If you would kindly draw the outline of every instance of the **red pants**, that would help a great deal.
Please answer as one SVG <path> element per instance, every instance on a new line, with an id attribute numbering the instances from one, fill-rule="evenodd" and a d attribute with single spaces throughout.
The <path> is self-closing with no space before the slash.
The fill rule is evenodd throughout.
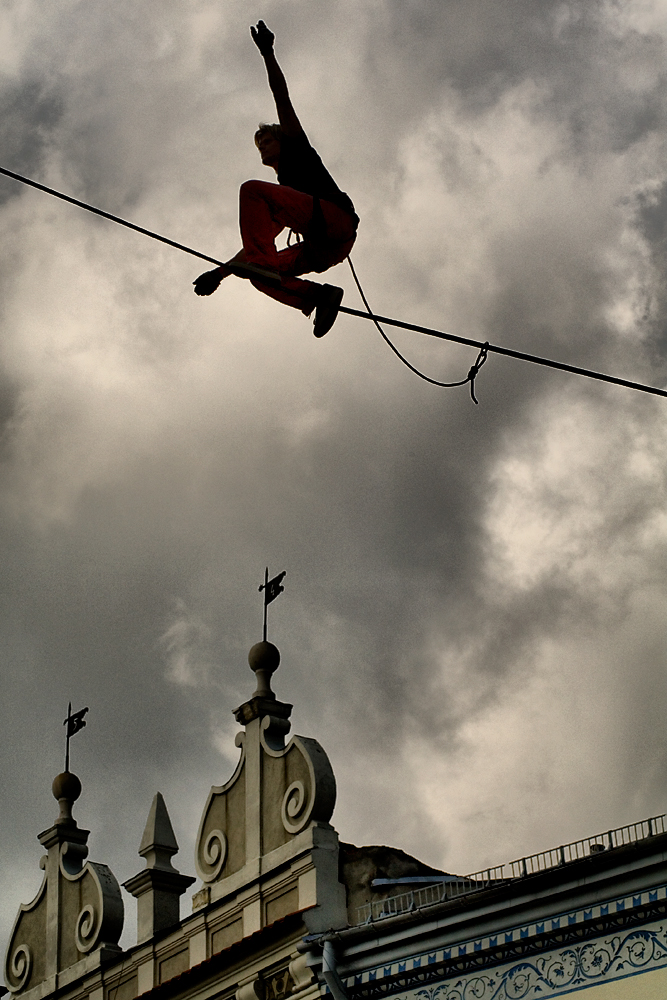
<path id="1" fill-rule="evenodd" d="M 313 213 L 313 197 L 286 186 L 257 180 L 249 180 L 242 185 L 240 191 L 240 229 L 247 262 L 277 269 L 282 278 L 282 288 L 276 289 L 253 280 L 252 284 L 266 294 L 309 315 L 316 303 L 317 290 L 321 287 L 317 283 L 300 279 L 295 276 L 314 271 L 323 271 L 345 259 L 353 246 L 356 236 L 354 221 L 349 214 L 334 204 L 324 200 L 320 202 L 326 226 L 326 237 L 318 241 L 316 255 L 307 235 Z M 275 246 L 275 239 L 287 227 L 305 238 L 301 241 L 278 252 Z"/>

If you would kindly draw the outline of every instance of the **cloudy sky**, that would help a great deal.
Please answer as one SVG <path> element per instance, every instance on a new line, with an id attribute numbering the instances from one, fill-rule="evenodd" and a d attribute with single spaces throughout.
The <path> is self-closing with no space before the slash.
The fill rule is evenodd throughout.
<path id="1" fill-rule="evenodd" d="M 87 729 L 72 742 L 72 767 L 85 785 L 75 815 L 90 832 L 90 854 L 124 880 L 144 866 L 136 853 L 153 793 L 163 792 L 182 848 L 176 866 L 192 874 L 194 836 L 209 787 L 228 779 L 236 758 L 232 710 L 253 691 L 246 650 L 260 638 L 263 567 L 287 571 L 285 594 L 270 609 L 270 635 L 283 653 L 275 690 L 294 706 L 294 731 L 321 741 L 338 776 L 337 830 L 347 842 L 396 845 L 436 866 L 463 874 L 663 812 L 667 806 L 665 623 L 667 616 L 667 400 L 492 356 L 479 376 L 475 407 L 466 389 L 435 389 L 405 370 L 368 322 L 344 315 L 321 342 L 303 317 L 231 277 L 210 300 L 193 296 L 191 282 L 203 268 L 195 259 L 5 179 L 0 182 L 0 651 L 3 673 L 0 931 L 4 942 L 19 904 L 31 900 L 40 882 L 38 834 L 56 819 L 50 784 L 63 765 L 66 704 L 90 707 Z M 251 138 L 258 121 L 276 118 L 261 59 L 248 34 L 251 21 L 268 21 L 301 123 L 341 187 L 351 194 L 362 220 L 353 259 L 371 304 L 379 313 L 658 386 L 667 384 L 666 0 L 624 4 L 594 0 L 224 0 L 116 0 L 5 0 L 0 6 L 0 164 L 224 260 L 238 249 L 237 190 L 244 178 L 275 176 L 260 164 Z M 431 377 L 448 381 L 465 376 L 476 351 L 394 330 L 398 347 Z M 327 279 L 345 286 L 345 304 L 361 307 L 348 267 L 340 264 Z M 133 941 L 134 903 L 128 896 L 126 944 Z"/>

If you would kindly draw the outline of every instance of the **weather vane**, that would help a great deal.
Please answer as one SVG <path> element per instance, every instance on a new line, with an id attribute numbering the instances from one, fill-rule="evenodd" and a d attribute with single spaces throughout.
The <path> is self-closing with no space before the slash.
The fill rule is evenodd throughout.
<path id="1" fill-rule="evenodd" d="M 85 714 L 90 710 L 86 707 L 73 714 L 71 712 L 71 701 L 68 705 L 68 712 L 67 717 L 62 724 L 66 726 L 66 743 L 65 772 L 69 772 L 70 748 L 70 738 L 87 725 L 84 719 Z"/>
<path id="2" fill-rule="evenodd" d="M 259 586 L 259 592 L 264 591 L 263 626 L 263 641 L 267 642 L 267 613 L 268 605 L 273 601 L 285 590 L 281 584 L 286 574 L 285 570 L 269 581 L 269 573 L 268 566 L 265 570 L 265 579 L 263 584 Z"/>

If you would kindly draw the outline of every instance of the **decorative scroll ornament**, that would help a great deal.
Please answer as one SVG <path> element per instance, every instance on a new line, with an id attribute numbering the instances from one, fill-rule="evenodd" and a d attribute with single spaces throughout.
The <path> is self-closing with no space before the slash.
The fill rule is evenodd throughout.
<path id="1" fill-rule="evenodd" d="M 35 958 L 33 951 L 27 943 L 27 939 L 34 940 L 44 936 L 46 929 L 46 899 L 47 879 L 45 875 L 37 894 L 31 903 L 22 905 L 17 916 L 7 949 L 5 965 L 5 982 L 11 993 L 21 992 L 33 976 L 35 965 Z M 20 934 L 20 926 L 28 924 L 29 931 L 36 929 L 38 935 Z M 46 857 L 40 860 L 40 867 L 45 868 Z"/>
<path id="2" fill-rule="evenodd" d="M 116 944 L 123 926 L 123 905 L 119 885 L 108 866 L 89 861 L 78 873 L 72 874 L 63 867 L 64 857 L 61 861 L 60 871 L 67 881 L 80 884 L 81 898 L 89 901 L 84 903 L 75 919 L 73 936 L 76 950 L 84 955 L 89 953 L 101 944 Z"/>
<path id="3" fill-rule="evenodd" d="M 123 925 L 123 904 L 119 885 L 108 866 L 86 861 L 88 832 L 79 828 L 71 815 L 71 806 L 81 790 L 77 777 L 65 771 L 54 782 L 54 794 L 60 803 L 61 813 L 55 825 L 40 835 L 39 840 L 49 853 L 39 862 L 46 874 L 34 901 L 20 907 L 8 945 L 5 966 L 5 978 L 9 990 L 15 994 L 32 989 L 58 973 L 73 966 L 96 949 L 118 951 L 117 944 Z M 56 882 L 56 891 L 50 891 Z"/>
<path id="4" fill-rule="evenodd" d="M 82 908 L 77 919 L 75 929 L 75 942 L 78 950 L 83 953 L 89 952 L 95 945 L 99 924 L 98 914 L 93 906 L 89 904 Z"/>
<path id="5" fill-rule="evenodd" d="M 32 955 L 30 949 L 27 944 L 22 944 L 17 947 L 11 956 L 8 965 L 8 973 L 7 980 L 10 990 L 14 991 L 18 991 L 22 989 L 29 977 L 32 970 Z"/>
<path id="6" fill-rule="evenodd" d="M 238 733 L 235 744 L 242 749 L 241 756 L 234 773 L 225 785 L 211 787 L 199 828 L 195 850 L 195 867 L 199 876 L 205 884 L 216 881 L 223 872 L 227 875 L 241 868 L 245 860 L 243 853 L 245 830 L 245 765 L 244 734 Z"/>
<path id="7" fill-rule="evenodd" d="M 335 803 L 336 789 L 333 771 L 324 751 L 315 740 L 295 736 L 287 743 L 292 705 L 277 699 L 270 682 L 280 663 L 280 650 L 265 639 L 251 647 L 247 661 L 257 680 L 254 693 L 233 712 L 243 730 L 235 739 L 242 752 L 233 775 L 224 785 L 211 788 L 200 822 L 195 851 L 196 870 L 204 885 L 192 898 L 195 911 L 222 901 L 233 936 L 241 925 L 245 933 L 270 925 L 288 914 L 304 913 L 304 923 L 311 934 L 346 924 L 346 892 L 340 878 L 338 835 L 329 822 Z M 273 998 L 266 979 L 257 980 L 263 1000 L 282 1000 L 281 970 L 272 970 L 276 978 Z M 239 987 L 235 1000 L 258 1000 L 247 981 Z M 283 575 L 270 582 L 266 573 L 265 593 L 272 583 L 278 588 Z"/>
<path id="8" fill-rule="evenodd" d="M 208 882 L 215 880 L 224 866 L 227 855 L 227 840 L 224 833 L 220 830 L 214 829 L 208 835 L 202 846 L 201 855 L 205 864 L 211 867 L 201 875 L 203 881 Z"/>
<path id="9" fill-rule="evenodd" d="M 293 834 L 298 833 L 308 821 L 309 811 L 304 809 L 306 802 L 306 793 L 303 782 L 297 780 L 290 785 L 284 796 L 281 808 L 281 817 L 283 825 L 286 831 Z"/>
<path id="10" fill-rule="evenodd" d="M 314 822 L 328 822 L 333 811 L 336 794 L 335 780 L 326 753 L 315 740 L 294 736 L 285 747 L 284 737 L 289 725 L 288 719 L 266 715 L 251 729 L 253 720 L 239 741 L 243 751 L 234 774 L 226 784 L 211 789 L 202 817 L 196 843 L 195 862 L 198 875 L 205 884 L 212 884 L 237 872 L 248 862 L 259 855 L 263 856 L 280 847 Z M 249 776 L 248 759 L 251 753 L 253 761 Z"/>
<path id="11" fill-rule="evenodd" d="M 104 865 L 88 862 L 74 874 L 71 869 L 71 854 L 81 852 L 70 852 L 69 870 L 64 867 L 66 851 L 56 849 L 58 857 L 53 859 L 58 865 L 46 864 L 47 874 L 39 893 L 32 903 L 21 907 L 8 945 L 5 974 L 7 986 L 13 994 L 38 985 L 51 975 L 69 967 L 101 945 L 115 946 L 122 930 L 123 920 L 123 905 L 119 886 L 110 870 Z M 49 900 L 46 886 L 54 876 L 60 883 L 57 899 L 57 918 L 53 922 L 48 914 Z M 47 948 L 47 938 L 53 934 L 57 935 L 61 944 L 56 950 Z M 57 967 L 48 970 L 45 957 L 48 951 L 56 955 Z M 41 942 L 35 954 L 27 942 Z"/>
<path id="12" fill-rule="evenodd" d="M 304 737 L 295 736 L 283 750 L 274 750 L 266 738 L 269 728 L 266 724 L 268 720 L 263 720 L 262 745 L 267 756 L 280 763 L 280 772 L 293 777 L 283 796 L 281 806 L 281 821 L 286 832 L 293 836 L 304 830 L 311 821 L 328 822 L 332 814 L 336 797 L 336 785 L 332 769 L 326 753 L 317 741 Z"/>

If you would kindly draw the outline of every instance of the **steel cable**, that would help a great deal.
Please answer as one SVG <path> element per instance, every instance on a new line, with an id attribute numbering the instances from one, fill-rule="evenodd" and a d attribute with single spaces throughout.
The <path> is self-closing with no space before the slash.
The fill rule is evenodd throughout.
<path id="1" fill-rule="evenodd" d="M 391 348 L 411 370 L 425 380 L 439 386 L 456 386 L 470 382 L 474 400 L 474 378 L 489 352 L 572 373 L 580 376 L 623 386 L 651 394 L 667 397 L 667 390 L 654 387 L 524 353 L 425 327 L 373 314 L 366 302 L 367 312 L 341 306 L 339 312 L 373 321 Z M 379 327 L 379 323 L 409 330 L 449 341 L 477 347 L 480 353 L 477 360 L 464 380 L 456 383 L 442 383 L 425 376 L 404 359 Z M 59 199 L 196 257 L 219 266 L 224 262 L 104 211 L 10 170 L 0 167 L 0 173 L 15 180 L 44 192 Z"/>

